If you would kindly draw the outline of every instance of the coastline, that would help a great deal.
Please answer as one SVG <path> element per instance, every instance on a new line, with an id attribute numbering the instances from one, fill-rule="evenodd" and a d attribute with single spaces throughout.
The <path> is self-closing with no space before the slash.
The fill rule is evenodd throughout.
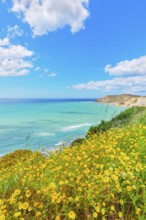
<path id="1" fill-rule="evenodd" d="M 112 95 L 106 96 L 102 98 L 98 99 L 97 100 L 98 103 L 104 103 L 111 104 L 115 106 L 128 107 L 146 107 L 146 96 L 140 96 L 128 94 L 122 94 L 120 95 Z"/>
<path id="2" fill-rule="evenodd" d="M 25 149 L 27 148 L 33 150 L 46 149 L 55 148 L 55 145 L 63 141 L 68 144 L 78 138 L 85 137 L 88 129 L 96 123 L 97 125 L 102 119 L 109 120 L 115 115 L 119 114 L 124 109 L 119 107 L 110 106 L 106 104 L 97 104 L 96 99 L 93 101 L 85 101 L 79 100 L 67 102 L 60 100 L 51 101 L 47 100 L 47 102 L 35 101 L 29 102 L 23 101 L 15 103 L 11 101 L 4 104 L 0 104 L 0 118 L 1 122 L 0 145 L 1 145 L 0 154 L 4 155 L 19 149 Z"/>
<path id="3" fill-rule="evenodd" d="M 113 101 L 113 97 L 115 101 L 115 97 L 119 99 L 119 97 L 122 97 L 120 96 L 107 96 L 103 98 L 101 99 L 103 100 L 99 99 L 101 101 L 97 102 L 105 105 L 120 107 L 118 108 L 122 107 L 124 108 L 125 106 L 125 110 L 128 108 L 132 107 L 127 105 L 125 103 L 123 104 L 119 104 L 119 101 L 118 103 L 116 99 L 116 102 Z M 67 146 L 69 146 L 73 143 L 72 142 L 76 141 L 76 140 L 81 138 L 81 139 L 86 137 L 87 134 L 91 127 L 96 126 L 100 124 L 100 123 L 96 122 L 98 123 L 95 125 L 94 124 L 89 127 L 87 131 L 84 135 L 81 135 L 77 136 L 77 134 L 73 137 L 76 137 L 71 139 L 72 140 L 64 140 L 64 142 L 65 142 Z M 60 143 L 59 140 L 54 144 L 51 146 L 55 146 L 54 147 L 54 150 L 57 146 L 61 146 L 62 145 L 57 143 Z M 106 117 L 107 115 L 108 109 L 106 107 L 105 111 Z M 44 149 L 48 151 L 50 151 L 50 147 L 48 149 L 46 146 Z M 61 132 L 67 132 L 67 130 L 66 129 L 62 129 L 63 131 Z M 6 154 L 2 154 L 1 153 L 0 158 L 7 154 L 7 153 Z M 31 146 L 30 148 L 31 143 L 29 143 L 29 148 L 31 151 Z M 74 127 L 71 125 L 72 126 L 67 126 L 67 128 L 71 127 L 72 128 Z M 73 130 L 71 128 L 71 132 L 75 132 L 73 128 Z M 19 148 L 15 149 L 13 150 L 16 150 L 21 149 Z M 49 143 L 49 147 L 50 146 L 52 145 L 50 144 Z M 45 134 L 45 136 L 43 138 L 47 136 Z M 53 137 L 49 137 L 49 139 L 51 138 Z M 51 151 L 53 148 L 51 147 Z M 134 98 L 133 95 L 132 98 Z M 80 125 L 76 126 L 79 127 L 79 126 Z M 62 139 L 62 138 L 60 139 L 61 141 Z M 112 98 L 112 103 L 111 101 Z M 98 117 L 98 112 L 97 115 Z M 25 148 L 20 148 L 23 149 Z M 122 96 L 124 96 L 123 94 Z M 108 101 L 107 99 L 108 97 Z M 100 111 L 99 112 L 100 114 Z M 67 133 L 66 134 L 67 136 Z"/>

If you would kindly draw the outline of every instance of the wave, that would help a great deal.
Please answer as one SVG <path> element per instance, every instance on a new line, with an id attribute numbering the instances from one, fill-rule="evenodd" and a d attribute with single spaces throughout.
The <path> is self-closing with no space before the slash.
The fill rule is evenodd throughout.
<path id="1" fill-rule="evenodd" d="M 50 136 L 55 136 L 55 133 L 45 132 L 39 132 L 41 133 L 36 133 L 35 136 L 45 137 Z"/>
<path id="2" fill-rule="evenodd" d="M 57 143 L 56 142 L 55 146 L 60 146 L 65 144 L 66 143 L 62 141 L 61 143 L 61 141 Z"/>
<path id="3" fill-rule="evenodd" d="M 82 127 L 89 126 L 93 125 L 94 124 L 84 123 L 82 124 L 69 126 L 62 129 L 61 130 L 61 131 L 66 132 L 73 130 L 75 130 Z"/>

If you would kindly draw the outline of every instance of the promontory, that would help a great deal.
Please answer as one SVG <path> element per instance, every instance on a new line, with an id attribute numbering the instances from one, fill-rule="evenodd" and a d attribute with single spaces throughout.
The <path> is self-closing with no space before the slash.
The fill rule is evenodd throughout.
<path id="1" fill-rule="evenodd" d="M 122 94 L 120 95 L 109 95 L 102 98 L 100 98 L 96 101 L 102 103 L 108 103 L 113 104 L 119 106 L 125 106 L 129 107 L 138 106 L 146 106 L 146 96 L 133 95 L 129 94 Z"/>

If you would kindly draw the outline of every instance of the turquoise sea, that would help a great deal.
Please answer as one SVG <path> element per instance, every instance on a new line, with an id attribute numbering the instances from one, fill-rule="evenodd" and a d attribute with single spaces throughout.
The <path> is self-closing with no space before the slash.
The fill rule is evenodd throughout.
<path id="1" fill-rule="evenodd" d="M 23 149 L 40 150 L 42 149 L 49 150 L 62 143 L 68 144 L 75 139 L 79 137 L 84 137 L 91 126 L 96 124 L 103 120 L 110 120 L 114 116 L 121 112 L 124 108 L 109 105 L 105 104 L 100 104 L 92 100 L 79 100 L 59 99 L 61 100 L 53 99 L 24 99 L 20 100 L 16 99 L 0 99 L 0 156 L 13 151 L 17 149 Z"/>

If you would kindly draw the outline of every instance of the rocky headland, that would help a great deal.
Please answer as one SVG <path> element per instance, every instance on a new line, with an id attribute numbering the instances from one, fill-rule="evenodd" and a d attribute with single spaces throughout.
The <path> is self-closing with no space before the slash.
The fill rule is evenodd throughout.
<path id="1" fill-rule="evenodd" d="M 113 104 L 119 106 L 125 106 L 129 107 L 138 106 L 145 106 L 146 108 L 146 96 L 131 95 L 129 94 L 122 94 L 120 95 L 112 95 L 106 96 L 102 98 L 100 98 L 96 101 L 102 103 L 108 103 Z"/>

